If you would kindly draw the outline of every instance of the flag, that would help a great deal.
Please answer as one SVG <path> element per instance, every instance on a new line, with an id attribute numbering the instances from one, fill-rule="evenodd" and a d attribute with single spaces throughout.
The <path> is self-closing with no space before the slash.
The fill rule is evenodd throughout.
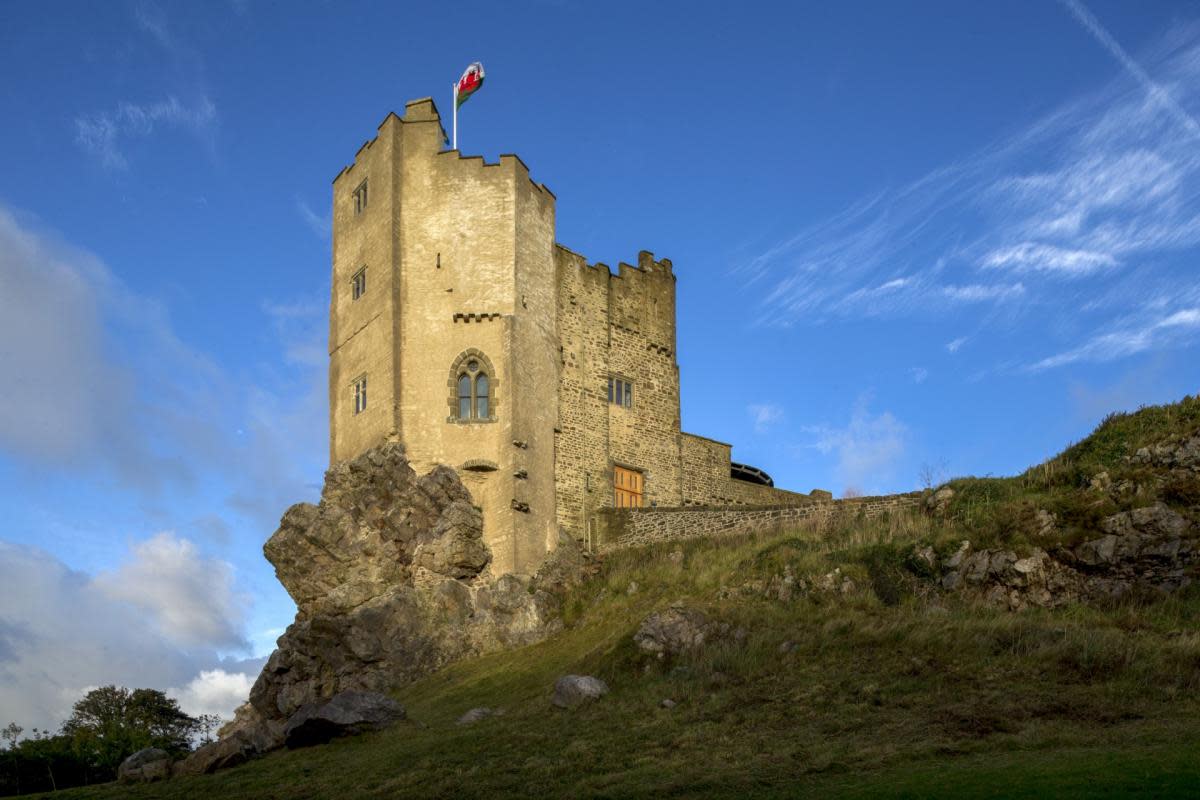
<path id="1" fill-rule="evenodd" d="M 455 98 L 456 108 L 461 106 L 464 102 L 482 86 L 485 74 L 481 62 L 474 62 L 467 67 L 456 85 Z"/>

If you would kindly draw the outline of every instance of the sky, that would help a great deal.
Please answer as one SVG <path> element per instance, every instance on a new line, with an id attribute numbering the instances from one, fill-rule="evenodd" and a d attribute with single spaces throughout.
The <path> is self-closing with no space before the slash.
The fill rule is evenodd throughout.
<path id="1" fill-rule="evenodd" d="M 487 83 L 460 112 L 459 149 L 492 160 L 515 151 L 557 196 L 558 241 L 598 263 L 634 262 L 643 248 L 674 261 L 684 430 L 734 443 L 733 459 L 765 469 L 781 487 L 867 494 L 906 491 L 956 475 L 1016 474 L 1086 435 L 1106 414 L 1179 399 L 1200 389 L 1200 8 L 1194 2 L 1030 0 L 999 4 L 948 2 L 630 3 L 301 3 L 116 1 L 108 3 L 3 3 L 0 25 L 0 600 L 0 723 L 56 728 L 87 688 L 111 683 L 166 689 L 190 712 L 230 715 L 295 611 L 260 550 L 290 503 L 316 500 L 327 461 L 326 347 L 330 265 L 330 182 L 388 113 L 426 95 L 448 110 L 450 86 L 470 61 L 484 62 Z"/>

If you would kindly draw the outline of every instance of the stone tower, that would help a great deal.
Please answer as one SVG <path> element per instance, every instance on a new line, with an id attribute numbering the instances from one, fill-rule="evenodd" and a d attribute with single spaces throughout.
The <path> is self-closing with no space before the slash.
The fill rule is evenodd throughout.
<path id="1" fill-rule="evenodd" d="M 556 313 L 555 198 L 545 187 L 531 182 L 527 167 L 514 155 L 505 155 L 494 165 L 444 149 L 445 134 L 432 99 L 408 102 L 403 119 L 391 113 L 333 183 L 333 268 L 330 316 L 330 459 L 335 462 L 351 458 L 381 441 L 404 441 L 412 467 L 422 473 L 441 463 L 457 468 L 484 514 L 486 535 L 496 572 L 531 572 L 556 539 L 554 430 L 557 424 L 559 339 Z"/>

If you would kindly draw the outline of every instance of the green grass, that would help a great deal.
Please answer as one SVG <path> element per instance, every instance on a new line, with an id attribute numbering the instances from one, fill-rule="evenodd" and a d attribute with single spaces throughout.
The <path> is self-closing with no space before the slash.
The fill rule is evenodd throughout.
<path id="1" fill-rule="evenodd" d="M 1132 596 L 1104 608 L 1081 606 L 1011 613 L 935 592 L 910 554 L 918 543 L 950 551 L 961 539 L 1021 542 L 1021 516 L 1057 502 L 1055 513 L 1098 500 L 1084 488 L 1099 466 L 1118 476 L 1137 473 L 1121 457 L 1172 432 L 1200 428 L 1196 400 L 1110 419 L 1088 440 L 1066 451 L 1040 484 L 1036 468 L 1013 479 L 957 480 L 953 512 L 940 520 L 914 513 L 875 520 L 844 520 L 780 534 L 686 542 L 681 564 L 668 544 L 610 555 L 599 575 L 573 591 L 564 604 L 565 631 L 540 644 L 459 663 L 397 692 L 413 722 L 390 730 L 300 751 L 278 753 L 223 773 L 144 787 L 96 787 L 58 793 L 69 798 L 212 798 L 780 797 L 1194 797 L 1200 774 L 1200 590 L 1163 598 Z M 645 615 L 681 600 L 745 634 L 719 639 L 696 654 L 663 663 L 639 654 L 630 638 Z M 598 675 L 613 689 L 602 701 L 567 712 L 550 708 L 554 679 L 568 672 Z M 784 574 L 810 583 L 836 569 L 854 584 L 849 592 L 811 591 L 781 602 L 776 591 Z M 481 704 L 506 711 L 467 728 L 453 723 L 464 711 Z M 1113 507 L 1148 502 L 1136 494 Z M 664 697 L 679 703 L 669 711 L 658 706 Z"/>
<path id="2" fill-rule="evenodd" d="M 1193 743 L 1200 738 L 1200 629 L 1200 592 L 1102 609 L 1082 607 L 1014 614 L 922 593 L 919 581 L 905 583 L 898 604 L 887 606 L 875 595 L 864 560 L 881 546 L 902 553 L 908 537 L 927 532 L 920 518 L 903 518 L 867 526 L 688 544 L 682 566 L 668 558 L 668 546 L 620 554 L 571 598 L 568 630 L 538 645 L 459 663 L 398 693 L 416 724 L 308 750 L 281 753 L 216 775 L 135 789 L 104 787 L 61 793 L 68 797 L 494 797 L 793 796 L 810 792 L 823 797 L 904 796 L 1121 796 L 1153 787 L 1176 797 L 1200 775 Z M 665 664 L 640 656 L 630 639 L 643 616 L 681 598 L 748 632 L 743 642 L 720 640 L 695 656 Z M 789 567 L 798 576 L 819 575 L 837 566 L 859 584 L 849 595 L 816 594 L 786 602 L 764 598 L 760 586 Z M 598 674 L 613 691 L 599 702 L 567 713 L 548 705 L 553 681 L 564 672 Z M 465 728 L 453 724 L 458 715 L 478 704 L 505 708 L 505 714 Z M 657 707 L 668 696 L 680 704 L 670 711 Z M 797 643 L 792 653 L 778 652 L 784 640 Z"/>

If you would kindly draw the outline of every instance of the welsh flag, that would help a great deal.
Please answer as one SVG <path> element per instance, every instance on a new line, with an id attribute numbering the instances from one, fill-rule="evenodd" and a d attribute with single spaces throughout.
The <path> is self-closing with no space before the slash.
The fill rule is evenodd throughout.
<path id="1" fill-rule="evenodd" d="M 468 66 L 457 83 L 455 93 L 456 108 L 460 106 L 483 85 L 485 75 L 483 65 L 479 62 L 474 62 Z"/>

